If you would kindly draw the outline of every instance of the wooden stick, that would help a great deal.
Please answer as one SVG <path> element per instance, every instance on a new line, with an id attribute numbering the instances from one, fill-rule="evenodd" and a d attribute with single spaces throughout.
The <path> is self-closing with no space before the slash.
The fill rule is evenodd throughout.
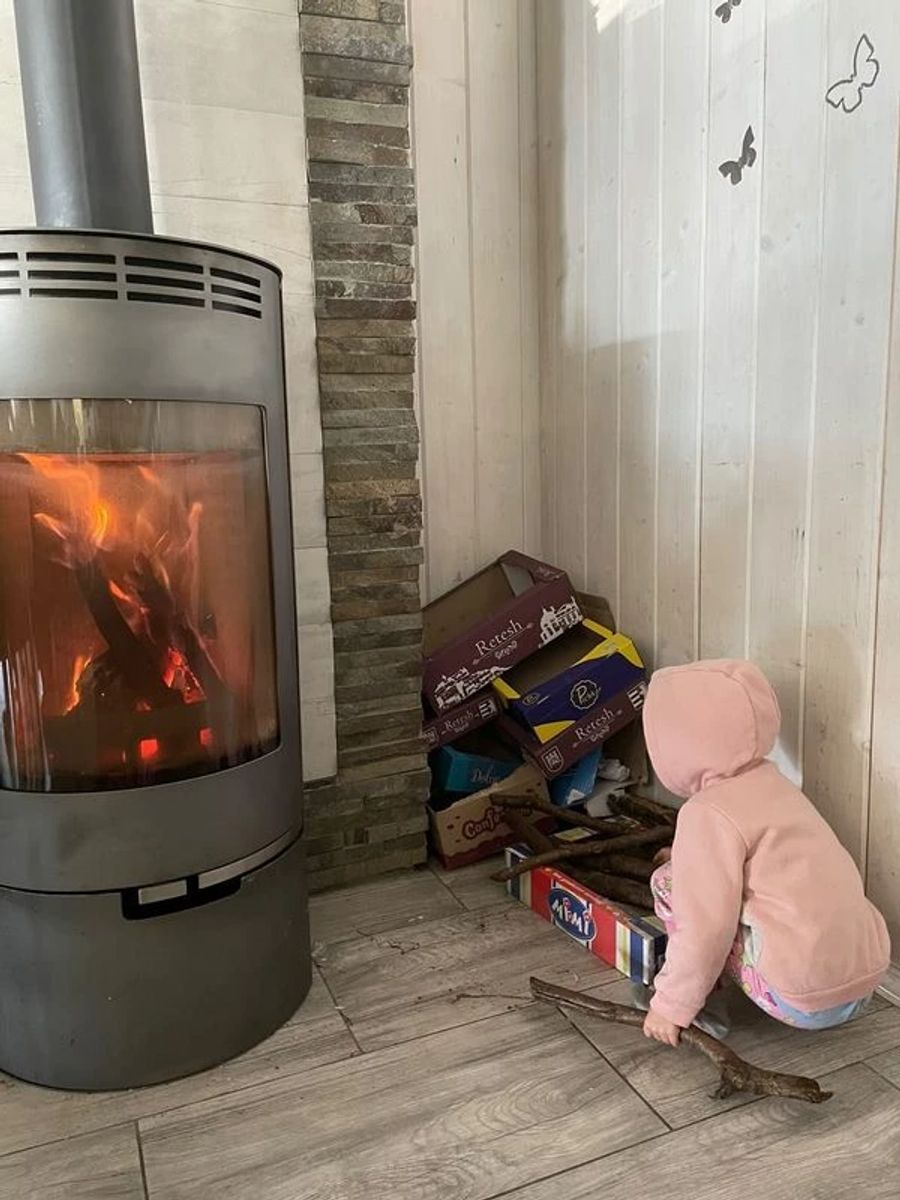
<path id="1" fill-rule="evenodd" d="M 602 898 L 623 902 L 650 912 L 653 908 L 653 898 L 651 890 L 645 883 L 585 867 L 567 867 L 568 874 Z"/>
<path id="2" fill-rule="evenodd" d="M 600 895 L 612 900 L 623 901 L 641 908 L 652 909 L 653 901 L 651 892 L 645 883 L 581 867 L 577 861 L 567 868 L 573 879 Z M 552 850 L 559 844 L 527 821 L 519 812 L 513 809 L 505 811 L 504 818 L 519 839 L 537 854 Z"/>
<path id="3" fill-rule="evenodd" d="M 630 794 L 618 796 L 611 796 L 608 801 L 611 811 L 621 816 L 627 816 L 637 820 L 646 825 L 657 826 L 664 823 L 674 826 L 677 818 L 677 810 L 648 798 Z"/>
<path id="4" fill-rule="evenodd" d="M 640 881 L 645 883 L 649 882 L 651 876 L 655 868 L 650 861 L 629 855 L 621 854 L 614 854 L 604 858 L 603 867 L 611 874 Z"/>
<path id="5" fill-rule="evenodd" d="M 780 1096 L 819 1104 L 831 1098 L 832 1092 L 824 1091 L 815 1080 L 801 1076 L 778 1073 L 754 1066 L 741 1058 L 726 1045 L 692 1025 L 681 1032 L 681 1041 L 709 1058 L 720 1071 L 720 1083 L 713 1096 L 722 1100 L 737 1092 L 745 1092 L 763 1096 Z M 639 1010 L 578 993 L 532 976 L 530 983 L 532 993 L 537 1000 L 586 1011 L 608 1021 L 638 1027 L 642 1027 L 647 1014 Z"/>
<path id="6" fill-rule="evenodd" d="M 532 856 L 493 874 L 491 878 L 498 882 L 506 882 L 537 867 L 577 858 L 584 858 L 628 851 L 639 846 L 651 844 L 662 844 L 672 839 L 672 828 L 669 826 L 629 834 L 606 841 L 594 840 L 575 842 Z"/>
<path id="7" fill-rule="evenodd" d="M 519 840 L 525 843 L 534 854 L 543 853 L 553 849 L 556 843 L 548 836 L 526 819 L 522 812 L 515 809 L 504 810 L 504 820 Z"/>
<path id="8" fill-rule="evenodd" d="M 494 806 L 508 810 L 512 809 L 537 811 L 551 815 L 563 823 L 593 831 L 600 837 L 612 838 L 634 831 L 634 825 L 615 817 L 609 818 L 595 818 L 586 813 L 557 806 L 537 796 L 517 795 L 499 795 L 491 797 L 491 802 Z"/>

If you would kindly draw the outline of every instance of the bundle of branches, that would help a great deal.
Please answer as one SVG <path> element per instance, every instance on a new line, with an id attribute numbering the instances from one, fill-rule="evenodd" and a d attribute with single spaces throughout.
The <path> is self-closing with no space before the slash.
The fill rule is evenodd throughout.
<path id="1" fill-rule="evenodd" d="M 633 820 L 595 818 L 569 809 L 560 809 L 536 797 L 500 796 L 494 802 L 504 809 L 504 818 L 519 838 L 533 852 L 531 856 L 492 875 L 499 882 L 505 882 L 536 867 L 564 861 L 569 874 L 594 892 L 609 899 L 626 902 L 644 910 L 652 909 L 652 897 L 648 883 L 653 865 L 635 853 L 649 847 L 652 851 L 671 842 L 674 825 L 667 823 L 643 828 Z M 586 830 L 593 836 L 574 841 L 548 836 L 524 818 L 528 810 L 548 813 L 563 822 Z"/>

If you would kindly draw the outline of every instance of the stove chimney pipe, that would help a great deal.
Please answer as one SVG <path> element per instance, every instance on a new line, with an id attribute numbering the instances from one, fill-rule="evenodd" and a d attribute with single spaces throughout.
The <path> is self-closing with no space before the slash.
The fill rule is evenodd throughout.
<path id="1" fill-rule="evenodd" d="M 36 221 L 38 226 L 151 233 L 153 228 L 132 0 L 15 0 L 15 13 Z"/>

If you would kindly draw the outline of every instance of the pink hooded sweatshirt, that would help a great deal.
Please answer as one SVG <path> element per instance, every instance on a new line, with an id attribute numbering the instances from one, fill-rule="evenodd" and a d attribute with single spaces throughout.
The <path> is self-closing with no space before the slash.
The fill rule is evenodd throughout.
<path id="1" fill-rule="evenodd" d="M 673 794 L 688 798 L 680 811 L 672 852 L 672 923 L 665 964 L 657 978 L 652 1011 L 686 1028 L 701 1009 L 723 969 L 740 923 L 751 927 L 759 955 L 756 966 L 766 983 L 789 1005 L 807 1013 L 821 1010 L 870 995 L 890 962 L 889 936 L 882 916 L 866 898 L 856 865 L 809 800 L 767 760 L 780 728 L 780 712 L 774 692 L 762 673 L 752 663 L 722 660 L 660 670 L 652 678 L 643 715 L 647 745 L 658 778 Z"/>

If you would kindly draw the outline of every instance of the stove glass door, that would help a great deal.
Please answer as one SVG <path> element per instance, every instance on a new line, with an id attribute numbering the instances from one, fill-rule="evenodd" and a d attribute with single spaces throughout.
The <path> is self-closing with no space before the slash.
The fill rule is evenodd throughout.
<path id="1" fill-rule="evenodd" d="M 204 774 L 255 759 L 278 745 L 278 726 L 264 415 L 258 406 L 195 402 L 61 399 L 0 401 L 0 786 L 23 791 L 60 792 L 136 787 Z"/>

